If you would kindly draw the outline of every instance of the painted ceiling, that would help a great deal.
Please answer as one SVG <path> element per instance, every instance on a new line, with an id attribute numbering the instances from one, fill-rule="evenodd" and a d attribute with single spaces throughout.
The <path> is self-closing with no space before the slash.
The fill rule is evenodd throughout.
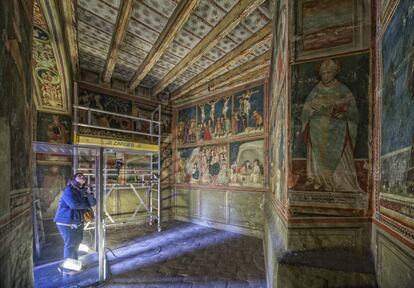
<path id="1" fill-rule="evenodd" d="M 130 82 L 166 27 L 175 10 L 180 5 L 179 0 L 136 0 L 134 4 L 128 20 L 115 62 L 112 78 L 119 79 Z M 78 0 L 75 8 L 77 21 L 77 43 L 80 68 L 103 74 L 110 53 L 111 42 L 118 31 L 117 22 L 121 8 L 121 0 Z M 149 88 L 153 88 L 199 44 L 204 37 L 208 37 L 214 27 L 220 23 L 239 3 L 249 1 L 227 0 L 199 0 L 196 6 L 181 29 L 175 34 L 171 43 L 141 81 L 139 85 Z M 258 7 L 242 16 L 243 19 L 208 51 L 203 51 L 196 61 L 178 73 L 171 82 L 163 88 L 161 94 L 166 91 L 170 94 L 216 63 L 263 29 L 270 21 L 269 1 L 260 1 Z M 251 48 L 248 53 L 244 53 L 214 72 L 205 82 L 245 63 L 269 51 L 271 43 L 269 36 L 266 40 Z"/>

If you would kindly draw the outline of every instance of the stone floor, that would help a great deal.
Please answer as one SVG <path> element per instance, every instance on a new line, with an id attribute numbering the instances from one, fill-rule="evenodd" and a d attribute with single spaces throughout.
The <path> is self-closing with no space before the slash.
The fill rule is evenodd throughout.
<path id="1" fill-rule="evenodd" d="M 151 232 L 138 237 L 137 230 L 131 231 L 132 235 L 118 231 L 108 231 L 108 247 L 113 247 L 113 253 L 108 253 L 108 258 L 111 276 L 110 281 L 103 287 L 252 287 L 266 287 L 262 240 L 225 231 L 200 226 L 193 224 L 178 222 L 170 222 L 162 233 Z M 116 248 L 119 243 L 128 243 L 128 246 Z"/>
<path id="2" fill-rule="evenodd" d="M 110 279 L 99 287 L 210 287 L 266 287 L 263 251 L 263 243 L 260 239 L 188 223 L 173 221 L 164 224 L 162 233 L 154 231 L 156 227 L 149 227 L 143 224 L 108 227 L 106 240 L 108 267 Z M 86 287 L 97 280 L 97 259 L 96 254 L 88 254 L 82 260 L 85 265 L 85 270 L 76 276 L 62 277 L 57 271 L 58 262 L 38 266 L 34 269 L 35 287 Z M 93 234 L 85 231 L 84 242 L 92 247 Z M 57 257 L 56 253 L 50 253 L 51 261 Z"/>

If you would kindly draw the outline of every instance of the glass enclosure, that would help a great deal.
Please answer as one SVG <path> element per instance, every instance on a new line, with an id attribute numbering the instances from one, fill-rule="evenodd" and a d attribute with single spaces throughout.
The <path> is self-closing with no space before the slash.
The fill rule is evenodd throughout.
<path id="1" fill-rule="evenodd" d="M 119 237 L 119 229 L 129 229 L 133 233 L 135 225 L 147 225 L 151 229 L 161 229 L 160 208 L 160 190 L 158 149 L 132 149 L 77 145 L 66 145 L 35 142 L 33 146 L 34 156 L 33 162 L 34 220 L 34 264 L 35 287 L 60 287 L 75 284 L 81 287 L 104 281 L 108 278 L 110 266 L 106 261 L 106 252 L 111 251 L 124 245 L 128 240 Z M 54 219 L 63 190 L 72 176 L 76 172 L 81 172 L 87 177 L 87 183 L 91 188 L 97 200 L 97 205 L 93 208 L 95 215 L 95 220 L 85 224 L 83 230 L 83 238 L 79 253 L 79 259 L 82 263 L 82 271 L 75 276 L 63 278 L 57 269 L 63 265 L 63 241 L 55 223 Z"/>

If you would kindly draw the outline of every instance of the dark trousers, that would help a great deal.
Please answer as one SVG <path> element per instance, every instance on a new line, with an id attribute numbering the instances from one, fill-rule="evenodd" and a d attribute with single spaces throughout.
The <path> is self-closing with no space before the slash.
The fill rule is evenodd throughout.
<path id="1" fill-rule="evenodd" d="M 84 225 L 82 224 L 76 228 L 72 228 L 68 226 L 57 225 L 60 233 L 64 241 L 64 259 L 65 259 L 69 258 L 78 260 L 78 252 L 79 246 L 83 239 L 83 229 Z"/>

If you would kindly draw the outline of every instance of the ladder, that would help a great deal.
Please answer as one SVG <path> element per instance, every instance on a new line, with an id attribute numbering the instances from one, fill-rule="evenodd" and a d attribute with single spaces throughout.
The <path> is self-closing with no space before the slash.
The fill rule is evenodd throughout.
<path id="1" fill-rule="evenodd" d="M 37 193 L 34 193 L 33 198 L 33 225 L 34 241 L 36 258 L 41 256 L 41 248 L 42 246 L 45 242 L 45 233 L 41 209 L 41 205 L 40 200 L 36 194 Z"/>
<path id="2" fill-rule="evenodd" d="M 158 134 L 157 141 L 158 149 L 157 153 L 152 153 L 150 156 L 150 163 L 151 175 L 149 191 L 150 220 L 150 224 L 152 225 L 154 221 L 154 218 L 157 220 L 157 228 L 160 233 L 161 229 L 161 189 L 160 185 L 161 171 L 161 152 L 160 154 L 161 146 L 161 137 L 162 133 L 161 120 L 161 105 L 159 105 L 158 108 L 151 113 L 150 134 Z M 158 125 L 154 126 L 153 122 L 151 122 L 155 120 L 158 121 Z M 154 211 L 156 211 L 156 216 L 154 217 Z M 154 171 L 158 171 L 155 174 Z M 150 138 L 153 140 L 153 137 Z"/>

